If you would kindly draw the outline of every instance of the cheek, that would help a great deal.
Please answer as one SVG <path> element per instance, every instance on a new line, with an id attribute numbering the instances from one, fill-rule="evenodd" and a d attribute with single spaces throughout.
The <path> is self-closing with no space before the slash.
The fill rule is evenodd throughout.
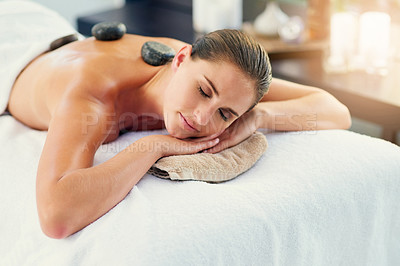
<path id="1" fill-rule="evenodd" d="M 214 134 L 222 131 L 229 127 L 230 124 L 225 122 L 220 118 L 218 113 L 214 115 L 214 116 L 205 127 L 203 127 L 202 131 L 202 135 L 207 136 L 212 135 Z"/>
<path id="2" fill-rule="evenodd" d="M 196 97 L 195 91 L 191 85 L 183 82 L 179 83 L 175 82 L 170 84 L 166 90 L 164 96 L 164 104 L 170 108 L 176 109 L 182 111 L 186 111 L 194 106 L 194 104 L 199 100 Z"/>

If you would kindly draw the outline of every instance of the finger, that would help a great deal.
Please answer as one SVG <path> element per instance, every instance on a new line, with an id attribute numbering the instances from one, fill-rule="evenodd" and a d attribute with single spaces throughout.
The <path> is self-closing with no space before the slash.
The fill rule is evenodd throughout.
<path id="1" fill-rule="evenodd" d="M 219 143 L 219 138 L 217 138 L 212 140 L 196 143 L 192 143 L 191 148 L 193 153 L 194 152 L 198 152 L 204 150 L 209 149 L 213 147 Z"/>
<path id="2" fill-rule="evenodd" d="M 209 136 L 206 136 L 191 140 L 194 142 L 201 142 L 211 140 L 216 138 L 222 134 L 225 130 L 224 130 L 217 132 Z"/>
<path id="3" fill-rule="evenodd" d="M 229 147 L 229 143 L 226 141 L 222 141 L 224 142 L 219 142 L 218 144 L 213 147 L 210 148 L 206 150 L 203 151 L 206 153 L 217 153 L 223 150 L 224 150 Z"/>

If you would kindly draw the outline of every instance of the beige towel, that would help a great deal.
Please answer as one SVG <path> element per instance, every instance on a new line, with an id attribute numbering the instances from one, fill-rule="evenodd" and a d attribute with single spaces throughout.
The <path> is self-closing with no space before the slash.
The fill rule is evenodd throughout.
<path id="1" fill-rule="evenodd" d="M 159 177 L 174 180 L 197 180 L 216 183 L 230 180 L 251 168 L 266 150 L 268 145 L 265 135 L 257 131 L 247 139 L 232 147 L 215 154 L 207 153 L 199 153 L 191 155 L 180 155 L 165 157 L 159 160 L 149 169 L 148 173 Z"/>

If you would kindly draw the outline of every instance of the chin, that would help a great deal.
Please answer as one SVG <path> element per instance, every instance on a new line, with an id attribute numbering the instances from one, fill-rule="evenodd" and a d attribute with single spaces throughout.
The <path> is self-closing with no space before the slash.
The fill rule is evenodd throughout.
<path id="1" fill-rule="evenodd" d="M 172 116 L 168 117 L 171 118 L 167 120 L 166 121 L 164 117 L 165 125 L 165 127 L 169 134 L 174 137 L 179 139 L 183 139 L 195 137 L 199 137 L 197 133 L 186 131 L 185 129 L 181 128 L 180 123 L 178 118 L 178 114 L 177 112 L 176 116 Z"/>
<path id="2" fill-rule="evenodd" d="M 171 121 L 169 120 L 166 124 L 165 122 L 165 127 L 169 135 L 170 135 L 176 138 L 182 139 L 187 137 L 186 135 L 185 137 L 181 129 L 175 124 Z"/>
<path id="3" fill-rule="evenodd" d="M 166 125 L 166 129 L 170 135 L 176 138 L 180 139 L 184 139 L 194 137 L 198 137 L 193 134 L 189 132 L 187 132 L 179 127 L 179 126 L 175 124 L 176 125 Z"/>
<path id="4" fill-rule="evenodd" d="M 167 128 L 168 133 L 172 136 L 179 139 L 184 139 L 192 137 L 196 137 L 191 134 L 188 134 L 182 131 L 184 130 L 180 130 L 180 128 L 179 127 L 177 130 L 168 130 Z"/>

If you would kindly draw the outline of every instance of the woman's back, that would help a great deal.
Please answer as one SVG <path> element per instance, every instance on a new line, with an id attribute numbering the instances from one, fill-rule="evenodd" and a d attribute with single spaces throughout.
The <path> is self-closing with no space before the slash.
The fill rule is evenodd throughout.
<path id="1" fill-rule="evenodd" d="M 120 97 L 124 92 L 133 93 L 146 84 L 161 69 L 146 64 L 141 57 L 140 51 L 142 46 L 146 41 L 155 40 L 162 42 L 178 50 L 185 44 L 176 40 L 164 38 L 152 38 L 127 34 L 121 40 L 108 42 L 97 41 L 93 38 L 71 43 L 53 51 L 43 54 L 31 62 L 21 73 L 14 84 L 10 98 L 8 108 L 12 115 L 29 126 L 37 129 L 46 130 L 58 104 L 64 99 L 68 99 L 68 95 L 78 93 L 80 97 L 90 99 L 92 98 L 118 106 L 133 108 L 132 105 L 124 102 L 127 97 Z M 128 110 L 118 110 L 122 113 Z M 122 99 L 121 103 L 115 102 Z"/>

